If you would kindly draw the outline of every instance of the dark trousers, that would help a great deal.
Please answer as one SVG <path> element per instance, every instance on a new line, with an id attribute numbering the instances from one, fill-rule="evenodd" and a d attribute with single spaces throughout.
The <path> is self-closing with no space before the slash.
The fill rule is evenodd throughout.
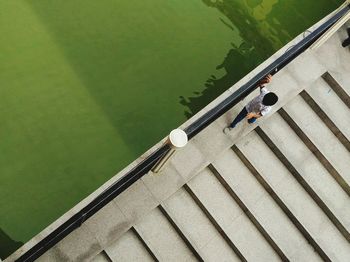
<path id="1" fill-rule="evenodd" d="M 248 112 L 245 107 L 242 110 L 236 117 L 230 125 L 231 128 L 233 128 L 241 121 L 247 116 Z M 250 124 L 255 122 L 256 120 L 256 118 L 250 118 L 252 119 L 248 119 L 248 123 Z"/>
<path id="2" fill-rule="evenodd" d="M 345 40 L 343 41 L 342 46 L 345 47 L 346 47 L 350 45 L 350 28 L 347 28 L 347 32 L 349 37 Z"/>
<path id="3" fill-rule="evenodd" d="M 343 40 L 342 46 L 345 47 L 349 46 L 350 44 L 350 37 L 348 38 L 344 41 Z"/>

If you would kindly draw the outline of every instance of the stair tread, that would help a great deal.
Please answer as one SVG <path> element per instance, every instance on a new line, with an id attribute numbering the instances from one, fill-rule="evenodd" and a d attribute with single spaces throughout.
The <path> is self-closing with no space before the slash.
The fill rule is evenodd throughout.
<path id="1" fill-rule="evenodd" d="M 144 247 L 140 241 L 130 229 L 120 238 L 114 243 L 107 248 L 105 250 L 109 257 L 114 261 L 153 261 L 152 257 Z"/>
<path id="2" fill-rule="evenodd" d="M 282 152 L 299 172 L 308 183 L 349 231 L 350 229 L 350 200 L 348 196 L 307 147 L 282 118 L 279 114 L 274 114 L 267 122 L 260 126 L 274 142 Z"/>
<path id="3" fill-rule="evenodd" d="M 291 102 L 284 106 L 284 108 L 286 111 L 309 138 L 340 174 L 347 183 L 350 184 L 350 154 L 334 135 L 312 110 L 303 100 L 300 96 L 296 96 Z"/>
<path id="4" fill-rule="evenodd" d="M 205 169 L 192 180 L 188 184 L 200 199 L 222 228 L 242 253 L 247 260 L 264 261 L 268 259 L 271 261 L 279 261 L 279 258 L 263 237 L 250 221 L 248 217 L 244 214 L 242 210 L 238 205 L 226 191 L 225 189 L 215 177 L 208 169 Z"/>
<path id="5" fill-rule="evenodd" d="M 182 260 L 186 261 L 190 259 L 196 261 L 192 253 L 172 226 L 163 215 L 157 207 L 135 225 L 136 230 L 137 230 L 142 238 L 147 244 L 154 253 L 159 260 L 172 261 L 177 261 Z"/>
<path id="6" fill-rule="evenodd" d="M 275 241 L 289 259 L 293 260 L 304 259 L 307 257 L 310 261 L 318 261 L 320 259 L 298 230 L 288 218 L 272 198 L 257 181 L 246 167 L 235 154 L 231 149 L 220 156 L 220 157 L 214 164 L 214 165 L 230 186 L 242 200 L 269 234 Z"/>
<path id="7" fill-rule="evenodd" d="M 257 134 L 253 132 L 246 137 L 237 145 L 251 162 L 261 175 L 265 178 L 276 193 L 299 221 L 305 228 L 325 253 L 332 259 L 338 259 L 343 260 L 350 255 L 350 248 L 347 241 L 313 200 L 292 175 L 285 166 L 278 164 L 280 162 L 276 156 L 271 157 L 267 157 L 267 153 L 271 150 L 267 146 Z M 283 180 L 275 178 L 279 176 L 283 176 Z M 270 163 L 268 166 L 266 163 Z"/>

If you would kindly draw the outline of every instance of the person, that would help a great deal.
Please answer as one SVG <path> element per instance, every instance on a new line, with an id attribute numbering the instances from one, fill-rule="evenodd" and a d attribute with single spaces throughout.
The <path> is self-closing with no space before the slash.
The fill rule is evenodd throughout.
<path id="1" fill-rule="evenodd" d="M 268 91 L 265 85 L 271 82 L 273 76 L 269 75 L 259 82 L 260 90 L 260 94 L 253 99 L 246 105 L 229 126 L 224 129 L 225 133 L 231 130 L 241 121 L 245 118 L 247 118 L 247 122 L 250 124 L 254 123 L 257 119 L 265 115 L 271 110 L 271 106 L 277 103 L 279 97 L 274 93 Z"/>
<path id="2" fill-rule="evenodd" d="M 342 46 L 345 47 L 349 46 L 350 44 L 350 28 L 347 28 L 348 38 L 343 41 Z"/>

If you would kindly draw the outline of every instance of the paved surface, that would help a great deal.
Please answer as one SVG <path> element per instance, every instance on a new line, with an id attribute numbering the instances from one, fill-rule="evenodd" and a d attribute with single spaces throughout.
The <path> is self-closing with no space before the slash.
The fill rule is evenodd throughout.
<path id="1" fill-rule="evenodd" d="M 269 89 L 278 93 L 280 100 L 270 115 L 253 125 L 242 123 L 227 136 L 222 130 L 247 101 L 257 94 L 252 94 L 202 132 L 182 150 L 177 152 L 165 169 L 159 174 L 149 173 L 45 254 L 37 261 L 236 261 L 349 261 L 350 255 L 350 116 L 350 51 L 340 47 L 341 40 L 347 36 L 343 27 L 317 51 L 307 51 L 274 77 Z"/>

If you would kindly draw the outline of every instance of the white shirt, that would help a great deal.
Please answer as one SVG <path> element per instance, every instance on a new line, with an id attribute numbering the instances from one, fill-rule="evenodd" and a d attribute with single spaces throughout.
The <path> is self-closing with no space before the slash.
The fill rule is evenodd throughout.
<path id="1" fill-rule="evenodd" d="M 260 90 L 260 94 L 249 102 L 246 106 L 246 111 L 247 109 L 248 113 L 254 113 L 258 114 L 259 113 L 263 116 L 267 114 L 271 109 L 271 106 L 269 106 L 263 105 L 262 100 L 263 102 L 263 98 L 269 91 L 265 88 L 267 87 L 262 87 Z"/>

